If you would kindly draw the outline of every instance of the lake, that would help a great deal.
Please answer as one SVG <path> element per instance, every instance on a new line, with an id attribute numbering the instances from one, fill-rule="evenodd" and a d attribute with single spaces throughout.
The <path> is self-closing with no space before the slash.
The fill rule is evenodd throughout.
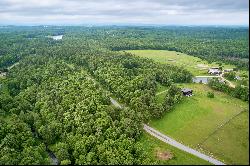
<path id="1" fill-rule="evenodd" d="M 61 40 L 63 37 L 63 35 L 59 35 L 55 36 L 50 36 L 55 40 Z"/>

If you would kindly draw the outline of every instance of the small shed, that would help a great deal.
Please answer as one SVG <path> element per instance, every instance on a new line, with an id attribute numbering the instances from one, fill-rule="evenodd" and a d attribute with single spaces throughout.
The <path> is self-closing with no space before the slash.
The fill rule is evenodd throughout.
<path id="1" fill-rule="evenodd" d="M 188 96 L 192 96 L 193 94 L 193 90 L 188 88 L 183 88 L 182 90 L 181 88 L 181 93 L 182 91 L 183 95 Z"/>

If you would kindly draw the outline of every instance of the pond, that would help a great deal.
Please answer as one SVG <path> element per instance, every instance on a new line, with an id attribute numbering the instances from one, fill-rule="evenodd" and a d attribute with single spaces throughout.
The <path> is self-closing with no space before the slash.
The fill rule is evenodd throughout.
<path id="1" fill-rule="evenodd" d="M 63 37 L 63 35 L 59 35 L 55 36 L 51 36 L 51 38 L 53 38 L 55 40 L 61 40 Z"/>

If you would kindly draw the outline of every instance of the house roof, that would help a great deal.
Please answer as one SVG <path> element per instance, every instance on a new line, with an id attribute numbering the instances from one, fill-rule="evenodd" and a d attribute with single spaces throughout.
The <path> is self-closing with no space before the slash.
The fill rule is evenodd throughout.
<path id="1" fill-rule="evenodd" d="M 190 92 L 194 91 L 193 90 L 189 88 L 183 88 L 181 91 L 185 93 Z"/>
<path id="2" fill-rule="evenodd" d="M 219 69 L 215 69 L 211 68 L 210 67 L 209 72 L 215 73 L 216 72 L 220 72 L 220 70 Z"/>

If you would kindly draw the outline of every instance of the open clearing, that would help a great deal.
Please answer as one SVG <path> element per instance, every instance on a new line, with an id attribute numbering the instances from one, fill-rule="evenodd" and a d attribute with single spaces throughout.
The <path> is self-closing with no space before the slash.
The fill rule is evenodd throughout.
<path id="1" fill-rule="evenodd" d="M 156 163 L 147 163 L 147 161 L 146 160 L 144 164 L 157 164 L 176 165 L 209 165 L 210 163 L 197 157 L 178 149 L 161 141 L 157 139 L 145 132 L 144 132 L 141 138 L 140 143 L 142 143 L 143 146 L 146 151 L 147 155 L 147 158 L 149 158 L 152 160 L 156 161 Z"/>
<path id="2" fill-rule="evenodd" d="M 249 160 L 248 156 L 249 150 L 248 136 L 249 131 L 248 126 L 248 103 L 242 101 L 234 98 L 223 93 L 212 90 L 207 85 L 199 84 L 195 84 L 179 84 L 180 87 L 187 87 L 194 90 L 194 96 L 190 97 L 185 97 L 181 103 L 177 104 L 171 112 L 167 113 L 160 120 L 153 120 L 150 122 L 150 126 L 174 138 L 178 141 L 183 143 L 202 152 L 203 151 L 209 154 L 213 154 L 219 159 L 229 164 L 248 164 Z M 208 91 L 213 91 L 215 95 L 215 98 L 209 98 L 206 96 Z M 245 111 L 244 113 L 238 114 L 243 111 Z M 231 120 L 230 119 L 235 116 L 237 116 Z M 226 123 L 229 119 L 230 121 Z"/>
<path id="3" fill-rule="evenodd" d="M 166 143 L 184 151 L 196 156 L 209 162 L 216 165 L 224 165 L 226 164 L 212 157 L 198 151 L 194 149 L 184 145 L 181 143 L 166 135 L 145 124 L 144 125 L 144 130 L 151 135 L 160 140 Z"/>
<path id="4" fill-rule="evenodd" d="M 249 114 L 248 103 L 242 101 L 220 92 L 213 90 L 206 85 L 191 83 L 193 84 L 179 84 L 180 87 L 190 88 L 194 90 L 194 96 L 190 97 L 185 97 L 182 102 L 176 105 L 172 112 L 166 114 L 160 119 L 151 121 L 150 126 L 186 145 L 196 149 L 201 152 L 214 156 L 228 164 L 249 164 L 249 145 L 248 138 L 249 129 L 248 120 Z M 181 66 L 189 71 L 195 76 L 208 75 L 207 68 L 219 65 L 215 63 L 209 63 L 202 59 L 173 51 L 159 50 L 129 50 L 129 52 L 137 56 L 152 59 L 157 62 L 164 64 L 170 64 L 178 66 Z M 156 98 L 159 103 L 165 102 L 164 100 L 167 88 L 158 84 Z M 244 74 L 248 82 L 249 72 L 247 71 L 238 71 L 237 75 L 243 76 Z M 207 94 L 208 90 L 214 92 L 216 98 L 208 98 Z M 233 68 L 236 66 L 230 65 L 222 64 L 223 69 Z"/>
<path id="5" fill-rule="evenodd" d="M 165 64 L 170 64 L 178 66 L 181 66 L 185 68 L 189 71 L 195 76 L 204 75 L 209 75 L 207 72 L 208 68 L 211 67 L 215 67 L 219 65 L 214 62 L 215 63 L 209 63 L 205 60 L 200 59 L 200 58 L 181 53 L 175 51 L 159 50 L 126 50 L 126 52 L 129 52 L 138 56 L 155 60 L 157 62 L 159 62 Z M 222 64 L 223 69 L 230 69 L 235 67 L 234 65 Z M 247 71 L 240 71 L 239 75 L 240 74 L 245 73 L 243 74 L 249 75 L 249 72 Z"/>
<path id="6" fill-rule="evenodd" d="M 175 165 L 186 164 L 191 165 L 206 164 L 206 165 L 210 164 L 210 163 L 198 157 L 186 152 L 179 149 L 163 142 L 145 132 L 144 132 L 141 138 L 140 142 L 144 147 L 146 151 L 147 156 L 145 159 L 143 164 L 166 164 Z M 114 99 L 110 97 L 111 102 L 115 107 L 122 108 L 122 105 Z M 159 84 L 157 88 L 157 90 L 164 90 L 165 88 Z"/>
<path id="7" fill-rule="evenodd" d="M 249 131 L 246 131 L 246 126 L 244 125 L 248 125 L 249 113 L 250 112 L 244 112 L 239 115 L 233 119 L 229 123 L 224 126 L 217 132 L 212 135 L 202 144 L 201 143 L 202 148 L 206 149 L 209 151 L 213 151 L 213 153 L 221 158 L 225 158 L 225 160 L 232 164 L 236 165 L 237 164 L 249 164 L 249 146 L 248 142 L 249 138 L 249 134 L 248 136 Z M 249 125 L 247 128 L 249 129 Z M 230 138 L 232 139 L 227 139 Z"/>

